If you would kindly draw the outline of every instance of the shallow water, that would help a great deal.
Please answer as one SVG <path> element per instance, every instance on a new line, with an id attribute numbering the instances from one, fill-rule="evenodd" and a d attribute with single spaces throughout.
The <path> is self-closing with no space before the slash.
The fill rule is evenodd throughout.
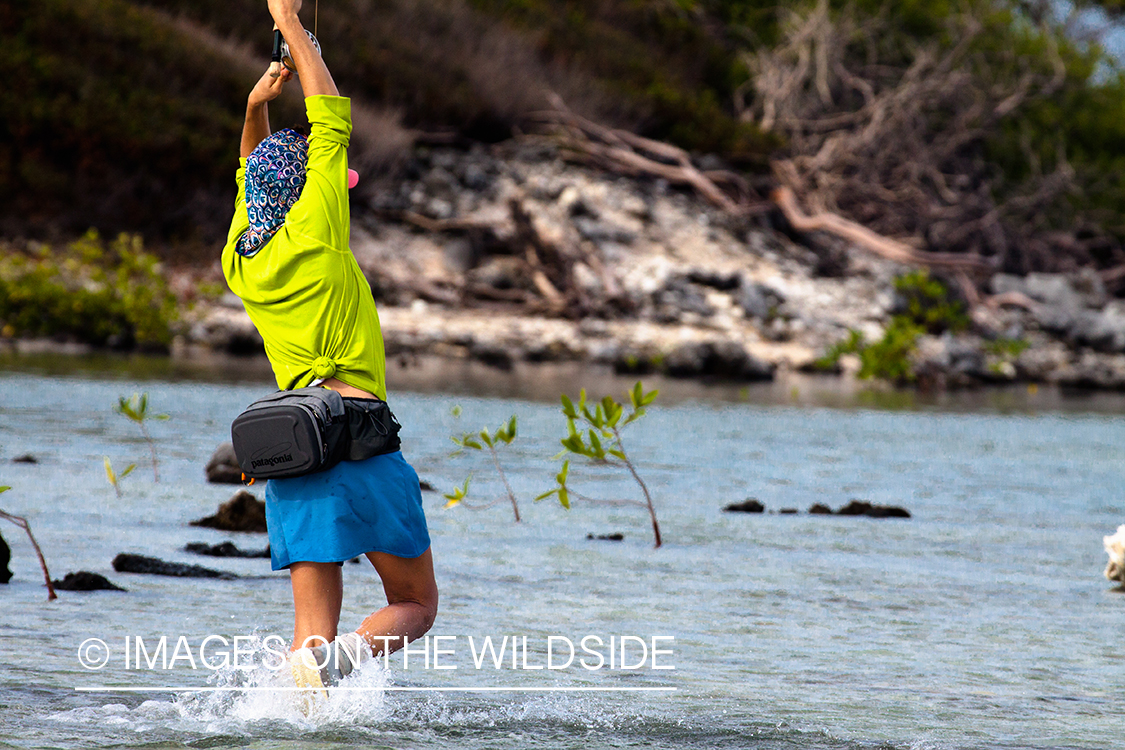
<path id="1" fill-rule="evenodd" d="M 883 411 L 756 404 L 682 394 L 632 429 L 627 444 L 655 494 L 666 546 L 654 551 L 646 514 L 638 508 L 530 502 L 550 484 L 564 422 L 553 404 L 510 398 L 395 392 L 392 403 L 404 425 L 405 452 L 424 479 L 447 491 L 472 471 L 474 497 L 496 497 L 502 487 L 481 455 L 449 458 L 449 434 L 520 415 L 521 434 L 504 459 L 526 520 L 514 525 L 508 507 L 443 510 L 440 494 L 425 494 L 443 604 L 432 635 L 450 636 L 452 671 L 370 663 L 350 685 L 306 716 L 294 694 L 279 692 L 168 693 L 159 688 L 271 685 L 269 674 L 190 668 L 183 659 L 170 669 L 124 669 L 124 637 L 185 639 L 195 650 L 206 636 L 286 635 L 292 618 L 287 580 L 264 560 L 205 559 L 178 551 L 189 541 L 232 541 L 244 548 L 264 547 L 265 537 L 189 527 L 235 490 L 206 484 L 201 468 L 239 410 L 269 385 L 129 380 L 134 375 L 32 378 L 0 374 L 0 461 L 31 452 L 39 465 L 4 463 L 0 508 L 29 517 L 55 577 L 80 569 L 102 572 L 129 592 L 66 593 L 48 604 L 31 545 L 18 529 L 4 525 L 16 578 L 1 590 L 0 747 L 375 747 L 936 748 L 1112 747 L 1121 733 L 1120 692 L 1125 651 L 1118 634 L 1125 600 L 1103 580 L 1101 538 L 1125 521 L 1120 495 L 1125 433 L 1114 402 L 1099 401 L 1101 414 L 1083 414 L 1083 403 L 1065 402 L 1068 413 L 1004 411 Z M 674 636 L 669 670 L 541 670 L 473 665 L 467 638 L 527 636 L 530 666 L 542 663 L 548 636 Z M 853 498 L 906 506 L 912 520 L 725 514 L 720 507 L 751 495 L 771 509 L 842 505 Z M 232 582 L 114 574 L 109 561 L 122 550 L 204 565 L 249 576 Z M 153 425 L 162 480 L 154 485 L 145 444 L 135 426 L 110 410 L 117 397 L 146 390 L 153 407 L 173 417 Z M 366 563 L 345 566 L 344 626 L 353 627 L 382 597 L 377 577 Z M 604 498 L 636 498 L 627 476 L 574 466 L 574 486 Z M 76 650 L 89 637 L 110 645 L 110 663 L 97 672 L 82 668 Z M 104 477 L 103 455 L 119 468 L 137 462 L 118 500 Z M 529 692 L 573 687 L 675 689 L 667 692 Z M 525 692 L 428 692 L 388 688 L 522 688 Z M 586 533 L 624 532 L 625 542 L 587 541 Z M 79 692 L 95 686 L 123 686 L 140 692 Z"/>

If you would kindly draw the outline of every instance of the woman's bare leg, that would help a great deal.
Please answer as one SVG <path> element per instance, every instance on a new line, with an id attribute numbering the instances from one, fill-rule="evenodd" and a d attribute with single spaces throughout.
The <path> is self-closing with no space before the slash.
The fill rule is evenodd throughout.
<path id="1" fill-rule="evenodd" d="M 378 655 L 384 652 L 384 644 L 390 653 L 402 647 L 402 635 L 411 641 L 422 637 L 434 623 L 438 604 L 438 592 L 434 576 L 431 549 L 416 558 L 404 558 L 380 552 L 368 552 L 367 556 L 382 580 L 388 605 L 368 616 L 357 630 L 372 648 L 373 654 Z M 384 641 L 384 636 L 394 637 Z"/>
<path id="2" fill-rule="evenodd" d="M 335 563 L 297 562 L 290 565 L 291 583 L 293 592 L 295 618 L 292 650 L 305 646 L 321 645 L 319 638 L 324 638 L 323 643 L 329 643 L 336 637 L 342 602 L 342 576 L 341 567 Z"/>

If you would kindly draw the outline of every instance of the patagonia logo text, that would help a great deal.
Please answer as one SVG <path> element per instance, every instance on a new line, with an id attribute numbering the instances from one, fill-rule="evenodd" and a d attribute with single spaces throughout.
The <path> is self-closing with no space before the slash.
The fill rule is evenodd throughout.
<path id="1" fill-rule="evenodd" d="M 292 462 L 293 460 L 292 454 L 279 454 L 271 457 L 253 460 L 251 464 L 253 468 L 258 468 L 264 466 L 274 466 L 283 463 Z"/>

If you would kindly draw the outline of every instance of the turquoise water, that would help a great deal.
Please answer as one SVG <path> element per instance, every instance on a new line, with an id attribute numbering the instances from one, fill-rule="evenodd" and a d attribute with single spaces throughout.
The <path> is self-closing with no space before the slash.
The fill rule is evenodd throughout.
<path id="1" fill-rule="evenodd" d="M 1121 492 L 1125 426 L 1109 409 L 1047 413 L 795 407 L 684 397 L 656 408 L 627 435 L 627 445 L 655 495 L 666 546 L 654 551 L 646 513 L 637 508 L 532 503 L 551 483 L 563 421 L 554 404 L 518 399 L 398 391 L 391 402 L 404 425 L 404 447 L 422 477 L 447 491 L 472 471 L 474 496 L 489 500 L 503 489 L 481 455 L 450 458 L 449 434 L 520 415 L 521 437 L 503 455 L 525 519 L 517 526 L 503 503 L 487 510 L 445 509 L 439 493 L 424 495 L 443 602 L 432 635 L 446 635 L 453 671 L 375 664 L 363 669 L 351 686 L 306 716 L 293 694 L 273 692 L 168 693 L 160 689 L 274 684 L 266 673 L 200 668 L 124 669 L 124 638 L 186 640 L 192 649 L 208 636 L 286 636 L 292 623 L 286 574 L 270 572 L 268 561 L 201 558 L 178 551 L 188 542 L 231 540 L 245 549 L 265 546 L 264 536 L 189 528 L 188 521 L 209 514 L 236 488 L 205 484 L 202 467 L 237 412 L 269 385 L 12 374 L 0 375 L 0 484 L 12 485 L 0 508 L 29 517 L 55 578 L 77 569 L 102 572 L 129 592 L 66 593 L 49 604 L 31 546 L 15 526 L 0 527 L 13 550 L 14 581 L 0 589 L 0 747 L 209 747 L 579 748 L 1105 748 L 1119 745 L 1124 647 L 1119 636 L 1125 598 L 1104 581 L 1101 538 L 1125 521 Z M 467 638 L 528 637 L 531 666 L 542 662 L 548 636 L 669 636 L 671 670 L 474 669 Z M 844 504 L 853 498 L 905 506 L 915 515 L 907 520 L 722 513 L 721 506 L 752 495 L 772 509 Z M 233 582 L 114 574 L 110 560 L 122 551 L 211 566 L 248 576 Z M 173 418 L 153 425 L 162 479 L 154 485 L 146 446 L 135 426 L 110 410 L 117 396 L 147 390 L 153 407 Z M 344 626 L 353 626 L 382 600 L 378 578 L 367 564 L 345 566 Z M 575 488 L 604 498 L 637 498 L 635 485 L 623 474 L 574 466 Z M 88 637 L 108 643 L 111 660 L 101 671 L 83 669 L 76 652 Z M 137 462 L 118 500 L 104 477 L 103 455 L 118 468 Z M 403 688 L 523 688 L 522 692 L 430 692 Z M 661 691 L 560 692 L 572 688 L 675 688 Z M 623 532 L 621 543 L 586 540 L 587 533 Z M 6 462 L 28 451 L 41 460 L 36 466 Z M 135 692 L 83 692 L 99 686 L 127 687 Z"/>

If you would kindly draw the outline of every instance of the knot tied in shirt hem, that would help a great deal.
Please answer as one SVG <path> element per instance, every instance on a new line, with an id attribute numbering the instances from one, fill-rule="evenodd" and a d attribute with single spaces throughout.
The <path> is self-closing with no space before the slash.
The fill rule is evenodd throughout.
<path id="1" fill-rule="evenodd" d="M 317 358 L 314 362 L 312 368 L 314 376 L 319 379 L 326 379 L 334 376 L 337 367 L 335 361 L 327 357 L 321 357 Z"/>

